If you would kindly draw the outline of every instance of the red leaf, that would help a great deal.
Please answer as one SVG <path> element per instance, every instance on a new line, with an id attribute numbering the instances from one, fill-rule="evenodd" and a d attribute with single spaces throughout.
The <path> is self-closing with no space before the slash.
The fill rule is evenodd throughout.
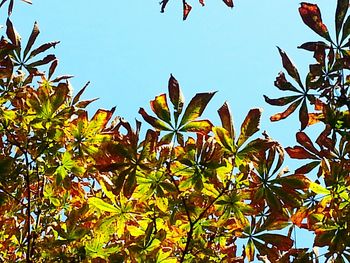
<path id="1" fill-rule="evenodd" d="M 294 146 L 293 148 L 289 147 L 288 147 L 285 149 L 290 157 L 290 158 L 297 159 L 318 159 L 318 157 L 305 150 L 303 147 L 299 146 Z"/>
<path id="2" fill-rule="evenodd" d="M 186 1 L 183 1 L 183 20 L 187 20 L 186 19 L 192 8 L 189 4 L 186 3 Z"/>
<path id="3" fill-rule="evenodd" d="M 317 155 L 319 153 L 317 149 L 314 146 L 311 140 L 306 133 L 302 132 L 298 132 L 296 135 L 296 139 L 299 144 L 300 144 L 308 150 L 313 153 Z"/>
<path id="4" fill-rule="evenodd" d="M 234 4 L 233 0 L 223 0 L 224 2 L 227 6 L 232 8 L 234 5 Z"/>
<path id="5" fill-rule="evenodd" d="M 315 32 L 326 39 L 330 41 L 332 41 L 331 40 L 327 27 L 323 24 L 320 11 L 317 5 L 308 3 L 302 2 L 300 7 L 299 8 L 299 12 L 305 24 L 308 26 Z"/>
<path id="6" fill-rule="evenodd" d="M 205 4 L 204 0 L 199 0 L 199 2 L 203 7 Z"/>

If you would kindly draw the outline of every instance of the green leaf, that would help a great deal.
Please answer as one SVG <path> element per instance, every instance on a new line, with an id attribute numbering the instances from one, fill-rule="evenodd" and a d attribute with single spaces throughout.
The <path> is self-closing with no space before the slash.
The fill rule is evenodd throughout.
<path id="1" fill-rule="evenodd" d="M 248 113 L 246 117 L 241 126 L 241 129 L 239 137 L 237 143 L 237 147 L 239 147 L 250 137 L 254 134 L 260 129 L 259 124 L 260 126 L 260 121 L 262 110 L 260 109 L 253 109 L 248 112 Z"/>
<path id="2" fill-rule="evenodd" d="M 106 212 L 115 213 L 119 213 L 120 211 L 120 209 L 106 202 L 99 198 L 93 197 L 92 197 L 88 199 L 88 201 L 89 205 L 99 209 L 100 210 Z"/>
<path id="3" fill-rule="evenodd" d="M 213 133 L 214 131 L 216 141 L 225 149 L 231 153 L 234 153 L 234 146 L 233 137 L 232 139 L 229 133 L 225 128 L 217 127 L 213 127 Z"/>
<path id="4" fill-rule="evenodd" d="M 145 110 L 142 108 L 139 109 L 139 114 L 141 114 L 141 115 L 145 121 L 155 128 L 155 129 L 159 130 L 170 131 L 172 130 L 166 123 L 158 119 L 147 114 Z"/>
<path id="5" fill-rule="evenodd" d="M 249 239 L 245 248 L 245 253 L 249 262 L 254 261 L 255 251 L 255 247 L 252 239 Z"/>
<path id="6" fill-rule="evenodd" d="M 315 193 L 318 194 L 322 194 L 326 195 L 330 194 L 330 191 L 325 188 L 319 184 L 314 182 L 310 182 L 309 189 Z"/>
<path id="7" fill-rule="evenodd" d="M 150 102 L 151 108 L 153 112 L 157 115 L 157 117 L 166 122 L 169 124 L 170 124 L 170 113 L 169 108 L 167 103 L 166 94 L 162 94 L 160 95 L 155 97 L 155 99 Z"/>
<path id="8" fill-rule="evenodd" d="M 212 98 L 216 92 L 211 92 L 213 93 L 199 93 L 194 96 L 187 107 L 180 123 L 180 127 L 191 121 L 201 116 L 207 105 Z"/>
<path id="9" fill-rule="evenodd" d="M 198 120 L 194 121 L 191 121 L 184 125 L 180 130 L 180 131 L 187 132 L 193 132 L 200 133 L 204 135 L 208 134 L 212 129 L 213 125 L 212 124 L 209 120 Z"/>

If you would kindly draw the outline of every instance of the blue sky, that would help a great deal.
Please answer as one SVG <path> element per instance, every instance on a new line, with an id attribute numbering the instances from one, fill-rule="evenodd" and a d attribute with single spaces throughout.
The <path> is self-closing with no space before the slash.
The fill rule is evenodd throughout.
<path id="1" fill-rule="evenodd" d="M 189 1 L 194 7 L 187 21 L 182 21 L 181 1 L 170 1 L 165 14 L 160 14 L 159 0 L 149 1 L 140 0 L 130 1 L 106 1 L 76 0 L 72 1 L 64 0 L 34 0 L 32 7 L 17 1 L 12 19 L 23 40 L 27 39 L 34 21 L 38 21 L 41 31 L 38 43 L 53 40 L 61 41 L 54 52 L 60 60 L 59 73 L 75 75 L 72 83 L 76 92 L 89 80 L 91 84 L 84 98 L 100 97 L 99 101 L 95 102 L 89 109 L 118 107 L 116 113 L 131 121 L 139 117 L 137 112 L 139 107 L 148 107 L 149 100 L 159 94 L 167 91 L 167 82 L 171 72 L 178 80 L 188 101 L 196 92 L 218 91 L 205 113 L 207 117 L 211 118 L 218 124 L 217 110 L 226 99 L 230 103 L 238 127 L 250 108 L 257 107 L 264 108 L 262 128 L 267 130 L 271 136 L 279 140 L 285 145 L 294 144 L 294 133 L 299 127 L 295 118 L 272 124 L 268 121 L 269 116 L 281 109 L 267 105 L 263 99 L 263 93 L 272 97 L 283 96 L 273 85 L 273 81 L 282 67 L 276 45 L 287 51 L 305 77 L 308 63 L 312 61 L 312 55 L 295 47 L 306 41 L 319 39 L 317 35 L 303 25 L 297 10 L 299 5 L 297 1 L 270 0 L 257 4 L 254 0 L 236 1 L 234 9 L 227 8 L 221 0 L 208 0 L 206 7 L 201 7 L 197 0 Z M 318 0 L 325 22 L 332 25 L 335 6 L 327 0 Z M 5 17 L 5 10 L 1 9 L 0 16 Z"/>
<path id="2" fill-rule="evenodd" d="M 284 95 L 273 86 L 274 79 L 283 68 L 276 46 L 283 48 L 298 67 L 304 78 L 309 65 L 313 60 L 311 54 L 296 47 L 307 41 L 316 41 L 320 38 L 304 25 L 298 13 L 299 1 L 269 0 L 265 1 L 247 0 L 236 0 L 234 9 L 227 8 L 221 0 L 207 0 L 207 7 L 201 7 L 197 0 L 188 1 L 194 7 L 187 21 L 182 21 L 182 5 L 180 0 L 170 0 L 165 14 L 160 13 L 159 0 L 109 1 L 75 0 L 33 0 L 33 5 L 29 6 L 17 0 L 12 18 L 15 26 L 25 42 L 30 34 L 34 21 L 38 21 L 41 31 L 38 43 L 54 40 L 61 41 L 54 52 L 60 60 L 59 74 L 71 74 L 76 77 L 71 81 L 76 92 L 88 81 L 92 82 L 84 97 L 85 99 L 97 97 L 101 98 L 90 107 L 91 113 L 98 108 L 106 108 L 117 107 L 116 114 L 124 117 L 131 122 L 136 118 L 141 119 L 137 112 L 140 106 L 149 109 L 149 101 L 159 94 L 167 91 L 167 82 L 171 72 L 180 82 L 187 103 L 196 92 L 218 91 L 208 107 L 204 115 L 219 124 L 216 110 L 227 100 L 231 106 L 237 129 L 250 108 L 259 107 L 264 108 L 262 128 L 285 146 L 294 145 L 294 135 L 300 126 L 295 116 L 282 122 L 270 124 L 268 116 L 282 110 L 268 105 L 263 101 L 263 94 L 276 98 Z M 332 33 L 335 2 L 327 0 L 316 0 L 322 11 L 323 19 Z M 6 9 L 0 10 L 1 23 L 5 23 Z M 296 162 L 287 162 L 292 171 Z M 304 239 L 302 233 L 299 239 Z"/>

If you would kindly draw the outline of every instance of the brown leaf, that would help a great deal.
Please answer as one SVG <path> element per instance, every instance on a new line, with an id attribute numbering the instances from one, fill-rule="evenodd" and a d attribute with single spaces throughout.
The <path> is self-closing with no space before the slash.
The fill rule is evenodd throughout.
<path id="1" fill-rule="evenodd" d="M 296 135 L 296 139 L 299 144 L 300 144 L 308 150 L 313 153 L 317 155 L 319 152 L 314 146 L 311 140 L 306 133 L 302 132 L 298 132 Z"/>
<path id="2" fill-rule="evenodd" d="M 24 54 L 23 59 L 26 59 L 26 57 L 28 53 L 33 45 L 36 39 L 40 32 L 37 22 L 35 22 L 30 36 L 24 51 Z"/>
<path id="3" fill-rule="evenodd" d="M 309 118 L 308 111 L 307 107 L 306 100 L 304 99 L 300 108 L 299 113 L 299 120 L 301 124 L 301 130 L 304 130 L 307 126 L 309 122 Z"/>
<path id="4" fill-rule="evenodd" d="M 276 78 L 274 85 L 279 89 L 283 91 L 292 91 L 300 93 L 302 93 L 302 92 L 295 88 L 291 83 L 286 80 L 285 75 L 283 72 L 280 72 Z"/>
<path id="5" fill-rule="evenodd" d="M 278 121 L 282 119 L 284 119 L 293 113 L 299 105 L 301 103 L 302 99 L 301 99 L 292 103 L 284 112 L 280 113 L 278 113 L 270 117 L 270 120 L 273 121 Z"/>
<path id="6" fill-rule="evenodd" d="M 315 160 L 319 159 L 318 157 L 307 151 L 302 147 L 300 146 L 294 146 L 293 148 L 289 147 L 288 147 L 285 149 L 290 157 L 290 158 L 295 159 L 315 159 Z"/>
<path id="7" fill-rule="evenodd" d="M 297 69 L 290 59 L 289 58 L 285 52 L 278 47 L 277 47 L 281 56 L 282 60 L 282 62 L 283 66 L 291 77 L 294 78 L 299 85 L 300 87 L 304 89 L 303 86 L 302 82 L 301 82 L 299 73 L 298 73 Z"/>
<path id="8" fill-rule="evenodd" d="M 164 0 L 160 2 L 161 6 L 161 13 L 164 13 L 166 6 L 169 1 L 170 0 Z"/>
<path id="9" fill-rule="evenodd" d="M 308 26 L 315 32 L 329 41 L 331 41 L 331 40 L 327 27 L 323 24 L 320 11 L 317 5 L 304 2 L 302 2 L 300 7 L 299 8 L 299 12 L 305 24 Z"/>
<path id="10" fill-rule="evenodd" d="M 17 47 L 20 47 L 21 42 L 21 38 L 19 34 L 18 34 L 13 26 L 12 21 L 11 23 L 10 19 L 7 19 L 6 25 L 7 27 L 6 33 L 8 38 L 10 39 L 11 43 Z"/>
<path id="11" fill-rule="evenodd" d="M 235 140 L 235 133 L 233 121 L 232 115 L 229 107 L 227 102 L 225 102 L 220 108 L 218 111 L 218 113 L 220 117 L 222 125 L 222 127 L 226 129 L 229 133 L 232 139 Z"/>
<path id="12" fill-rule="evenodd" d="M 290 103 L 299 98 L 300 98 L 300 95 L 290 96 L 283 97 L 276 99 L 271 99 L 268 97 L 264 95 L 263 95 L 266 102 L 271 105 L 278 106 L 284 106 Z"/>

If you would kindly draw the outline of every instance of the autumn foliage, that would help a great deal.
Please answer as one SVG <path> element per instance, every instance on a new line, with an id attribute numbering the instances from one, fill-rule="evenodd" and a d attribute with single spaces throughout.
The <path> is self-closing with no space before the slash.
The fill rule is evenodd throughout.
<path id="1" fill-rule="evenodd" d="M 318 5 L 302 2 L 299 10 L 302 20 L 322 39 L 302 44 L 299 48 L 312 52 L 315 61 L 304 80 L 286 53 L 278 47 L 284 71 L 279 73 L 274 83 L 277 88 L 288 95 L 275 99 L 265 96 L 266 103 L 277 106 L 286 106 L 285 110 L 272 116 L 271 121 L 278 121 L 286 118 L 297 111 L 301 128 L 296 134 L 297 146 L 284 148 L 265 132 L 258 134 L 262 109 L 250 109 L 241 125 L 235 125 L 228 104 L 224 103 L 217 111 L 222 123 L 215 124 L 201 116 L 215 93 L 200 93 L 186 101 L 178 82 L 171 74 L 168 84 L 168 91 L 151 100 L 149 109 L 140 108 L 139 112 L 143 122 L 130 123 L 120 117 L 114 117 L 114 108 L 108 110 L 100 109 L 90 117 L 86 107 L 95 100 L 80 100 L 87 85 L 74 96 L 69 81 L 70 75 L 56 76 L 57 58 L 52 54 L 45 54 L 59 43 L 53 42 L 37 45 L 36 40 L 40 32 L 36 23 L 27 42 L 22 42 L 9 17 L 6 23 L 6 34 L 0 42 L 0 262 L 154 262 L 159 263 L 192 262 L 241 262 L 259 259 L 265 262 L 350 262 L 350 256 L 350 171 L 350 101 L 349 96 L 350 70 L 350 18 L 347 14 L 350 0 L 338 0 L 335 18 L 335 33 L 333 38 L 323 22 Z M 315 233 L 313 247 L 295 247 L 294 234 L 296 227 Z M 290 172 L 283 166 L 285 151 L 291 158 L 304 160 L 304 164 Z M 318 123 L 319 135 L 314 140 L 307 134 L 307 127 Z M 0 7 L 8 3 L 8 16 L 12 13 L 14 0 L 2 0 Z M 192 8 L 184 0 L 184 20 Z M 319 256 L 316 247 L 323 247 L 326 253 Z M 169 1 L 161 1 L 162 12 Z M 224 1 L 227 6 L 233 7 L 233 1 Z"/>

